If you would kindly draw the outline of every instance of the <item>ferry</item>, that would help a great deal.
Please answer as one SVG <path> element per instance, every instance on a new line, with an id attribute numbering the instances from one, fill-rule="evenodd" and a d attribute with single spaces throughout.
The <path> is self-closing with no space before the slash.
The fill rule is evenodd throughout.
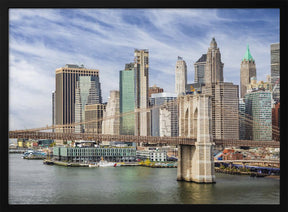
<path id="1" fill-rule="evenodd" d="M 38 151 L 31 150 L 27 150 L 22 156 L 23 159 L 42 159 L 46 158 L 47 154 L 46 152 Z"/>

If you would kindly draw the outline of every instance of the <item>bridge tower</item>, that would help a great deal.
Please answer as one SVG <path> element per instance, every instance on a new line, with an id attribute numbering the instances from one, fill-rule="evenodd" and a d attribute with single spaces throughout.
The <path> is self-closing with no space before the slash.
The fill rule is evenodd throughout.
<path id="1" fill-rule="evenodd" d="M 211 122 L 212 118 L 212 114 L 211 97 L 206 94 L 199 94 L 195 95 L 188 95 L 179 97 L 179 136 L 198 138 L 196 143 L 195 141 L 195 145 L 178 145 L 178 157 L 177 180 L 190 181 L 200 183 L 215 183 L 214 164 L 212 153 L 213 146 L 212 127 Z"/>

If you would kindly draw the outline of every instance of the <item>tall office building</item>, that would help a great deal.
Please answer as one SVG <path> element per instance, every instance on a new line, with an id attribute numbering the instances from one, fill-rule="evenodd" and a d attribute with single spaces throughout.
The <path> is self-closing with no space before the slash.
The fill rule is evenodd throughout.
<path id="1" fill-rule="evenodd" d="M 279 102 L 280 100 L 280 43 L 274 43 L 276 44 L 271 44 L 271 82 L 274 89 L 275 86 L 275 89 L 273 93 L 273 98 L 275 102 Z"/>
<path id="2" fill-rule="evenodd" d="M 194 83 L 205 84 L 205 68 L 207 56 L 207 54 L 202 54 L 202 55 L 194 64 L 195 73 L 194 78 Z"/>
<path id="3" fill-rule="evenodd" d="M 135 135 L 142 136 L 149 136 L 150 134 L 150 111 L 148 110 L 144 110 L 149 108 L 148 94 L 149 82 L 149 52 L 146 48 L 141 50 L 135 49 L 134 54 L 134 59 L 135 81 L 135 131 Z M 141 112 L 139 110 L 140 108 Z"/>
<path id="4" fill-rule="evenodd" d="M 101 91 L 100 86 L 99 77 L 93 76 L 79 76 L 77 83 L 76 81 L 75 100 L 75 122 L 77 123 L 86 121 L 85 120 L 85 115 L 84 111 L 85 109 L 85 105 L 98 104 L 102 103 L 101 96 Z M 84 132 L 85 124 L 75 125 L 75 132 L 80 133 Z"/>
<path id="5" fill-rule="evenodd" d="M 85 125 L 85 132 L 90 133 L 101 134 L 102 132 L 102 120 L 104 111 L 106 107 L 106 104 L 88 104 L 90 105 L 85 105 L 84 109 L 85 119 L 87 122 Z"/>
<path id="6" fill-rule="evenodd" d="M 99 80 L 99 70 L 91 69 L 87 69 L 82 66 L 67 64 L 64 67 L 56 69 L 56 84 L 55 82 L 56 87 L 55 91 L 56 95 L 55 99 L 56 103 L 55 105 L 56 111 L 56 116 L 55 125 L 63 125 L 75 123 L 75 95 L 77 83 L 81 76 L 89 76 L 98 79 L 95 86 L 98 90 L 97 92 L 99 103 L 103 102 L 102 101 L 101 92 Z M 67 126 L 69 127 L 63 127 L 57 131 L 64 132 L 74 132 L 74 126 Z M 77 92 L 81 95 L 79 91 Z M 81 88 L 81 81 L 80 86 Z"/>
<path id="7" fill-rule="evenodd" d="M 120 119 L 120 134 L 123 135 L 134 135 L 134 131 L 135 117 L 134 113 L 135 107 L 135 76 L 134 63 L 130 63 L 125 65 L 125 70 L 121 70 L 120 72 L 119 81 L 119 107 L 121 116 Z M 125 113 L 128 115 L 121 115 Z"/>
<path id="8" fill-rule="evenodd" d="M 151 112 L 151 136 L 178 136 L 178 116 L 177 103 L 173 104 L 167 104 L 167 106 L 159 107 L 161 105 L 165 105 L 169 102 L 176 99 L 177 95 L 173 93 L 167 93 L 166 92 L 162 93 L 152 94 L 150 98 L 150 102 L 152 107 Z"/>
<path id="9" fill-rule="evenodd" d="M 55 125 L 55 120 L 56 122 L 55 115 L 56 117 L 55 108 L 55 96 L 56 94 L 54 90 L 52 93 L 52 125 Z M 56 130 L 52 129 L 52 133 L 53 132 Z"/>
<path id="10" fill-rule="evenodd" d="M 185 92 L 187 81 L 187 67 L 186 63 L 183 59 L 183 58 L 178 56 L 178 59 L 176 63 L 175 74 L 175 91 L 178 96 L 181 95 L 185 94 Z"/>
<path id="11" fill-rule="evenodd" d="M 202 86 L 202 93 L 211 95 L 212 103 L 212 128 L 213 138 L 220 139 L 239 139 L 239 128 L 238 107 L 239 101 L 238 103 L 239 90 L 238 92 L 239 86 L 229 82 L 223 82 L 223 69 L 224 65 L 221 61 L 221 54 L 214 37 L 212 40 L 208 49 L 205 68 L 205 86 Z"/>
<path id="12" fill-rule="evenodd" d="M 119 124 L 120 126 L 119 115 L 120 111 L 119 106 L 119 91 L 117 90 L 111 90 L 107 105 L 103 115 L 103 120 L 104 118 L 102 125 L 102 134 L 119 135 Z"/>
<path id="13" fill-rule="evenodd" d="M 249 45 L 247 45 L 246 53 L 245 54 L 243 58 L 241 63 L 240 74 L 240 90 L 241 88 L 240 98 L 244 98 L 244 96 L 247 92 L 247 85 L 251 83 L 251 79 L 252 77 L 256 77 L 256 66 L 255 61 L 252 56 L 249 49 Z"/>
<path id="14" fill-rule="evenodd" d="M 219 48 L 217 48 L 217 44 L 215 38 L 212 38 L 212 40 L 208 49 L 207 55 L 206 57 L 205 74 L 204 72 L 205 80 L 205 84 L 217 83 L 218 82 L 223 82 L 223 71 L 224 63 L 221 62 L 221 54 Z"/>
<path id="15" fill-rule="evenodd" d="M 245 140 L 246 136 L 245 129 L 246 118 L 245 113 L 245 103 L 242 97 L 241 99 L 240 97 L 239 102 L 239 139 L 241 140 Z"/>
<path id="16" fill-rule="evenodd" d="M 211 95 L 212 99 L 212 130 L 213 138 L 220 139 L 239 139 L 239 115 L 238 117 L 239 104 L 238 99 L 239 93 L 238 89 L 239 89 L 238 85 L 234 85 L 233 83 L 225 82 L 221 82 L 217 83 L 214 83 L 203 86 L 203 93 Z"/>
<path id="17" fill-rule="evenodd" d="M 246 131 L 246 139 L 249 140 L 263 140 L 261 141 L 268 140 L 266 141 L 272 140 L 272 121 L 271 98 L 271 92 L 258 90 L 250 93 L 245 94 L 245 109 L 246 117 L 250 120 L 246 126 L 245 133 Z"/>

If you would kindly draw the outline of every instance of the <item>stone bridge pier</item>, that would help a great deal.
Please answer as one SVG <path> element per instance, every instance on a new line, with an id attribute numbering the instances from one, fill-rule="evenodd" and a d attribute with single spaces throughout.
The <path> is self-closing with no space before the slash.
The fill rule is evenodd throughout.
<path id="1" fill-rule="evenodd" d="M 179 97 L 179 136 L 192 137 L 197 138 L 197 142 L 195 142 L 195 145 L 178 145 L 178 159 L 177 176 L 177 180 L 181 181 L 190 181 L 200 183 L 215 183 L 214 162 L 212 152 L 214 145 L 212 135 L 212 127 L 211 123 L 212 118 L 211 99 L 209 95 L 201 94 L 196 95 L 188 95 Z"/>

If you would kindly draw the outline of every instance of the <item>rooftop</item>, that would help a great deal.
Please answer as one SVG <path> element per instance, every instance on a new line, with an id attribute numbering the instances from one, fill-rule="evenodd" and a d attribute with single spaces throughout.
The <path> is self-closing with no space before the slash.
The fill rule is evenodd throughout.
<path id="1" fill-rule="evenodd" d="M 247 43 L 247 47 L 246 52 L 242 60 L 242 61 L 246 60 L 247 61 L 251 61 L 255 62 L 255 61 L 252 56 L 250 52 L 249 46 Z"/>

